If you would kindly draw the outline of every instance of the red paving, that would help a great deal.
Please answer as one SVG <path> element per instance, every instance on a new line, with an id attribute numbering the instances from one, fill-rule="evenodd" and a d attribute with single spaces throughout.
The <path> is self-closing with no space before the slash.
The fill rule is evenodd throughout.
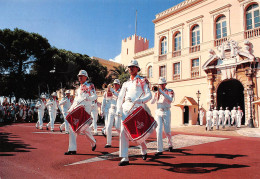
<path id="1" fill-rule="evenodd" d="M 65 156 L 64 153 L 68 147 L 68 135 L 62 134 L 32 133 L 35 132 L 47 132 L 35 129 L 34 124 L 23 123 L 25 124 L 16 124 L 0 127 L 0 179 L 33 178 L 62 178 L 66 179 L 73 178 L 167 178 L 247 178 L 257 179 L 260 178 L 260 138 L 256 138 L 231 136 L 213 136 L 218 137 L 224 137 L 230 139 L 177 149 L 173 152 L 165 152 L 162 156 L 155 158 L 152 153 L 148 154 L 148 159 L 144 162 L 140 156 L 130 157 L 130 166 L 118 167 L 119 158 L 71 166 L 65 166 L 65 165 L 118 151 L 118 137 L 114 137 L 112 142 L 113 148 L 104 148 L 106 140 L 103 136 L 95 136 L 97 143 L 96 151 L 92 152 L 89 144 L 84 136 L 78 136 L 78 155 Z M 155 141 L 154 134 L 149 141 Z M 180 134 L 180 132 L 173 132 L 173 135 Z M 131 142 L 131 146 L 136 145 Z"/>

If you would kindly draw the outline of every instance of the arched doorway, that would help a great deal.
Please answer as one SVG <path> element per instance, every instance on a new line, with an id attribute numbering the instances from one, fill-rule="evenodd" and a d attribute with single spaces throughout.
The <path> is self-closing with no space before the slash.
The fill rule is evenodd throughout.
<path id="1" fill-rule="evenodd" d="M 223 81 L 219 86 L 217 90 L 217 105 L 218 109 L 222 106 L 224 110 L 227 107 L 229 107 L 230 112 L 233 108 L 234 107 L 240 106 L 240 107 L 245 115 L 244 93 L 244 88 L 240 81 L 233 79 L 231 80 Z M 241 124 L 244 125 L 245 123 L 245 119 L 244 114 Z"/>
<path id="2" fill-rule="evenodd" d="M 188 106 L 184 106 L 184 111 L 183 109 L 184 115 L 184 124 L 189 124 L 189 107 Z"/>

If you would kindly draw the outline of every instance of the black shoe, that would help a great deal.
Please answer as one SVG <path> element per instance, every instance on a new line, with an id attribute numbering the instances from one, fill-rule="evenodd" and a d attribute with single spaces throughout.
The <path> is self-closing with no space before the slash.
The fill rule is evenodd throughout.
<path id="1" fill-rule="evenodd" d="M 142 159 L 145 160 L 147 159 L 147 153 L 144 155 L 142 155 Z"/>
<path id="2" fill-rule="evenodd" d="M 46 126 L 46 130 L 49 130 L 48 126 Z"/>
<path id="3" fill-rule="evenodd" d="M 117 165 L 120 166 L 124 166 L 129 165 L 129 161 L 122 161 Z"/>
<path id="4" fill-rule="evenodd" d="M 106 136 L 106 135 L 102 129 L 102 134 L 105 138 Z"/>
<path id="5" fill-rule="evenodd" d="M 207 128 L 206 126 L 206 130 L 207 132 Z"/>
<path id="6" fill-rule="evenodd" d="M 172 152 L 173 152 L 173 148 L 171 147 L 169 147 L 169 151 Z"/>
<path id="7" fill-rule="evenodd" d="M 96 147 L 96 143 L 95 146 L 92 147 L 92 151 L 95 151 Z"/>
<path id="8" fill-rule="evenodd" d="M 104 149 L 105 148 L 111 148 L 111 145 L 105 145 Z"/>
<path id="9" fill-rule="evenodd" d="M 76 153 L 76 151 L 67 151 L 69 152 L 65 152 L 64 155 L 75 155 Z"/>
<path id="10" fill-rule="evenodd" d="M 61 133 L 62 133 L 62 129 L 59 127 Z"/>
<path id="11" fill-rule="evenodd" d="M 157 152 L 156 151 L 155 156 L 159 156 L 163 154 L 163 152 Z"/>
<path id="12" fill-rule="evenodd" d="M 52 132 L 54 132 L 53 128 L 51 131 Z"/>

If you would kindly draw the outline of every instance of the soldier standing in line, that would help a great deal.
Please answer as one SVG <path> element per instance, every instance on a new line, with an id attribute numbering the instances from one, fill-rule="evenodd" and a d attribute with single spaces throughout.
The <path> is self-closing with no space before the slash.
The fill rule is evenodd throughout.
<path id="1" fill-rule="evenodd" d="M 46 106 L 48 109 L 50 120 L 50 122 L 46 125 L 46 129 L 49 130 L 49 126 L 51 127 L 51 131 L 54 132 L 54 125 L 57 113 L 58 107 L 57 93 L 55 92 L 52 93 L 52 98 L 47 102 Z"/>
<path id="2" fill-rule="evenodd" d="M 209 107 L 209 109 L 206 113 L 206 130 L 208 131 L 212 130 L 212 123 L 213 113 L 211 107 Z"/>
<path id="3" fill-rule="evenodd" d="M 230 128 L 230 117 L 231 113 L 228 107 L 226 107 L 225 114 L 224 129 L 227 121 L 228 121 L 228 125 Z"/>
<path id="4" fill-rule="evenodd" d="M 132 60 L 128 65 L 128 69 L 130 74 L 130 79 L 124 83 L 120 91 L 117 102 L 117 110 L 116 114 L 119 116 L 122 116 L 121 126 L 120 137 L 119 151 L 119 155 L 122 159 L 118 165 L 121 166 L 129 165 L 128 151 L 129 143 L 129 138 L 126 133 L 125 130 L 126 130 L 123 126 L 123 122 L 126 118 L 134 109 L 133 108 L 133 104 L 136 108 L 140 106 L 144 107 L 144 103 L 147 103 L 152 97 L 152 95 L 147 82 L 144 78 L 136 74 L 140 71 L 140 68 L 137 61 L 136 60 Z M 142 159 L 146 161 L 147 155 L 147 147 L 145 142 L 140 143 L 141 149 Z"/>
<path id="5" fill-rule="evenodd" d="M 65 133 L 68 134 L 69 132 L 69 125 L 67 119 L 66 121 L 66 117 L 68 114 L 68 110 L 70 109 L 72 102 L 72 100 L 70 94 L 70 90 L 66 90 L 65 95 L 66 95 L 59 103 L 60 106 L 62 106 L 62 112 L 64 120 L 64 121 L 61 126 L 59 126 L 60 131 L 61 133 L 64 128 L 65 128 Z"/>
<path id="6" fill-rule="evenodd" d="M 240 106 L 238 106 L 237 114 L 236 119 L 237 117 L 237 127 L 240 128 L 241 126 L 241 121 L 243 116 L 243 112 L 240 108 Z"/>
<path id="7" fill-rule="evenodd" d="M 213 118 L 212 127 L 213 129 L 214 125 L 216 125 L 216 129 L 219 130 L 219 113 L 217 109 L 217 107 L 215 107 L 213 111 Z"/>
<path id="8" fill-rule="evenodd" d="M 43 128 L 42 129 L 43 125 L 43 118 L 46 105 L 46 96 L 42 94 L 41 96 L 41 100 L 36 103 L 36 106 L 35 106 L 38 111 L 38 121 L 36 122 L 36 126 L 37 130 L 39 128 L 41 131 Z"/>
<path id="9" fill-rule="evenodd" d="M 158 92 L 155 93 L 154 97 L 151 102 L 152 104 L 156 103 L 157 105 L 157 109 L 155 112 L 155 119 L 158 125 L 156 129 L 157 139 L 157 151 L 154 156 L 158 156 L 163 154 L 163 134 L 162 136 L 163 130 L 163 126 L 168 143 L 168 149 L 171 153 L 173 150 L 173 146 L 171 136 L 171 114 L 170 107 L 171 109 L 171 104 L 174 100 L 174 93 L 172 89 L 167 89 L 165 88 L 167 84 L 167 83 L 164 77 L 160 77 L 158 83 L 159 87 L 158 88 Z"/>
<path id="10" fill-rule="evenodd" d="M 201 107 L 199 112 L 200 118 L 200 126 L 204 125 L 203 124 L 204 112 L 202 107 Z"/>
<path id="11" fill-rule="evenodd" d="M 76 92 L 77 96 L 75 98 L 71 107 L 68 112 L 70 112 L 75 108 L 80 105 L 84 106 L 86 112 L 90 115 L 91 111 L 91 102 L 97 99 L 97 97 L 94 85 L 91 83 L 87 82 L 88 76 L 87 72 L 84 70 L 80 70 L 79 74 L 78 75 L 78 79 L 80 83 L 80 87 L 78 88 Z M 78 134 L 74 132 L 70 126 L 69 128 L 69 144 L 68 151 L 63 154 L 66 155 L 72 155 L 76 154 L 77 148 L 77 143 L 76 139 Z M 96 148 L 96 141 L 92 134 L 89 126 L 80 132 L 86 135 L 87 140 L 91 143 L 92 150 L 93 152 Z"/>
<path id="12" fill-rule="evenodd" d="M 234 108 L 231 110 L 231 118 L 232 120 L 231 125 L 234 125 L 235 122 L 237 126 L 237 121 L 236 116 L 237 118 L 237 112 L 236 107 L 232 107 Z"/>
<path id="13" fill-rule="evenodd" d="M 106 143 L 105 148 L 109 148 L 111 147 L 112 135 L 112 129 L 114 121 L 115 119 L 115 126 L 118 133 L 120 133 L 120 126 L 121 124 L 120 117 L 116 115 L 116 107 L 117 99 L 119 94 L 120 88 L 120 81 L 117 79 L 115 79 L 113 83 L 114 84 L 114 88 L 111 87 L 111 85 L 108 85 L 109 90 L 111 91 L 113 95 L 111 99 L 111 103 L 110 108 L 108 112 L 108 117 L 106 129 L 107 145 Z"/>
<path id="14" fill-rule="evenodd" d="M 219 114 L 219 121 L 218 123 L 219 127 L 221 123 L 222 124 L 222 128 L 224 128 L 225 124 L 224 123 L 225 116 L 225 112 L 222 107 L 220 107 Z"/>

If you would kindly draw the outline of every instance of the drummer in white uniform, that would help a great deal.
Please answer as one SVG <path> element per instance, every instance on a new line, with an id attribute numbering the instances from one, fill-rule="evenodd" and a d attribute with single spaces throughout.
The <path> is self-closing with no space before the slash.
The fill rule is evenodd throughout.
<path id="1" fill-rule="evenodd" d="M 158 90 L 155 94 L 154 97 L 151 102 L 152 104 L 157 103 L 157 109 L 155 112 L 155 119 L 158 125 L 156 129 L 157 139 L 157 151 L 154 156 L 158 156 L 163 154 L 163 134 L 162 136 L 163 129 L 163 125 L 168 144 L 168 150 L 172 152 L 173 150 L 173 146 L 171 136 L 171 113 L 170 108 L 174 98 L 174 93 L 172 89 L 167 89 L 165 88 L 167 83 L 164 77 L 160 77 L 159 79 L 158 86 L 159 84 Z"/>
<path id="2" fill-rule="evenodd" d="M 51 131 L 54 132 L 54 124 L 56 119 L 58 107 L 57 93 L 55 92 L 52 93 L 52 98 L 47 102 L 46 106 L 48 110 L 49 114 L 50 122 L 46 125 L 46 129 L 48 130 L 50 125 L 51 129 Z"/>
<path id="3" fill-rule="evenodd" d="M 137 74 L 140 70 L 140 68 L 137 61 L 133 60 L 129 63 L 128 68 L 130 75 L 130 79 L 124 83 L 120 91 L 117 102 L 117 115 L 122 116 L 122 121 L 126 120 L 124 119 L 135 109 L 131 106 L 135 105 L 135 107 L 139 107 L 140 106 L 144 107 L 144 103 L 147 103 L 152 97 L 152 95 L 147 82 L 146 80 L 138 75 Z M 129 139 L 127 135 L 123 126 L 123 123 L 121 122 L 120 140 L 119 149 L 119 157 L 123 157 L 118 166 L 122 166 L 129 165 L 128 151 L 129 143 Z M 147 147 L 144 141 L 140 146 L 141 146 L 141 152 L 143 160 L 146 160 L 147 156 L 147 151 L 146 153 Z"/>
<path id="4" fill-rule="evenodd" d="M 66 121 L 66 117 L 68 114 L 68 110 L 70 109 L 72 102 L 72 100 L 70 96 L 70 90 L 66 90 L 65 95 L 66 95 L 59 103 L 60 106 L 62 106 L 62 112 L 64 120 L 64 121 L 60 127 L 59 128 L 61 133 L 64 128 L 65 128 L 65 133 L 68 134 L 69 132 L 69 125 L 67 119 Z"/>
<path id="5" fill-rule="evenodd" d="M 41 131 L 43 128 L 43 119 L 44 113 L 46 106 L 46 97 L 43 93 L 41 96 L 41 100 L 37 102 L 35 107 L 37 108 L 38 112 L 38 120 L 36 124 L 36 128 L 38 129 L 38 127 Z"/>
<path id="6" fill-rule="evenodd" d="M 108 114 L 108 118 L 106 127 L 106 131 L 107 143 L 105 146 L 105 148 L 109 148 L 111 147 L 112 137 L 112 129 L 114 121 L 115 121 L 115 127 L 118 133 L 120 133 L 121 119 L 116 115 L 116 107 L 117 99 L 119 94 L 120 88 L 120 83 L 119 79 L 115 79 L 113 83 L 114 87 L 112 89 L 111 85 L 108 85 L 108 87 L 112 93 L 113 95 L 111 101 L 110 110 L 109 108 Z"/>
<path id="7" fill-rule="evenodd" d="M 82 105 L 85 107 L 85 111 L 90 115 L 92 107 L 91 106 L 92 101 L 96 100 L 97 98 L 95 88 L 93 84 L 87 82 L 88 76 L 87 72 L 84 70 L 80 70 L 79 74 L 78 75 L 78 79 L 80 83 L 80 87 L 76 90 L 77 95 L 74 100 L 72 105 L 68 112 L 68 113 L 80 105 Z M 69 132 L 69 147 L 67 152 L 65 152 L 65 155 L 71 155 L 76 154 L 77 148 L 77 144 L 76 139 L 77 135 L 72 129 L 70 125 Z M 84 133 L 87 139 L 90 142 L 93 152 L 96 148 L 96 141 L 92 134 L 89 126 L 87 126 L 84 131 L 80 131 L 82 135 Z"/>

